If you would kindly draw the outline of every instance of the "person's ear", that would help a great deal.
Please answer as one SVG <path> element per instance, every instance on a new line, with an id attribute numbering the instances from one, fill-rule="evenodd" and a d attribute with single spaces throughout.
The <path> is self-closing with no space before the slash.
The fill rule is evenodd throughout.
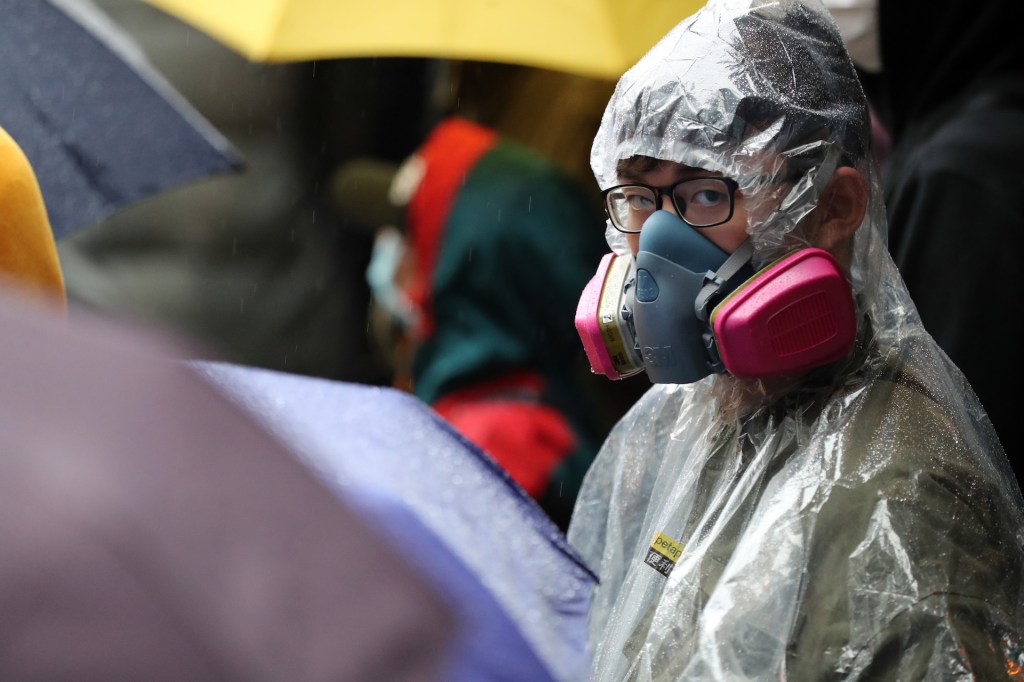
<path id="1" fill-rule="evenodd" d="M 862 222 L 868 206 L 868 192 L 866 183 L 861 173 L 851 167 L 843 166 L 836 170 L 822 194 L 819 206 L 821 213 L 821 221 L 814 239 L 814 245 L 830 252 L 839 257 L 848 250 L 850 240 Z"/>

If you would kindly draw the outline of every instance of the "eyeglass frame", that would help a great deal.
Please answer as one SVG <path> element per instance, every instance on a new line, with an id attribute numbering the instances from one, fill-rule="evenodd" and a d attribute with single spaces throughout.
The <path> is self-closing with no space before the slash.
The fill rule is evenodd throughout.
<path id="1" fill-rule="evenodd" d="M 731 220 L 734 214 L 735 200 L 735 193 L 739 187 L 739 183 L 731 178 L 717 176 L 699 176 L 686 178 L 670 185 L 662 187 L 656 187 L 642 183 L 635 182 L 619 184 L 601 191 L 603 205 L 610 222 L 615 229 L 625 234 L 639 234 L 642 229 L 628 230 L 620 227 L 612 216 L 613 212 L 609 208 L 609 194 L 613 191 L 628 187 L 636 187 L 649 190 L 656 195 L 656 210 L 660 210 L 662 203 L 663 197 L 668 196 L 671 204 L 682 220 L 695 229 L 702 229 L 721 225 Z M 728 215 L 721 221 L 705 225 L 694 225 L 683 218 L 685 211 L 680 209 L 673 191 L 680 185 L 697 180 L 717 180 L 726 185 L 730 202 Z"/>

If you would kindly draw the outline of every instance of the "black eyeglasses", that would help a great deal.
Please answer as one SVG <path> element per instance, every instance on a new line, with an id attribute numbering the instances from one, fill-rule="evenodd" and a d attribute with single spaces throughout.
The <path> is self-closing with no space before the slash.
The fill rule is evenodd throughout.
<path id="1" fill-rule="evenodd" d="M 602 192 L 607 213 L 614 227 L 624 233 L 639 233 L 643 224 L 649 216 L 661 206 L 662 197 L 668 195 L 679 216 L 687 223 L 696 228 L 710 227 L 725 223 L 732 218 L 734 207 L 734 196 L 739 184 L 732 179 L 717 177 L 687 178 L 668 187 L 658 188 L 641 184 L 626 184 L 612 187 Z"/>

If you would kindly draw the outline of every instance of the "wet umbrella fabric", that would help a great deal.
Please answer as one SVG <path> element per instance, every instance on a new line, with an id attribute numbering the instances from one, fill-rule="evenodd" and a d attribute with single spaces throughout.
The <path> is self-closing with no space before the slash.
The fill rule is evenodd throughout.
<path id="1" fill-rule="evenodd" d="M 552 2 L 545 0 L 394 0 L 372 3 L 331 0 L 147 0 L 154 5 L 194 25 L 253 60 L 273 62 L 368 56 L 432 57 L 510 63 L 562 71 L 588 77 L 616 79 L 647 51 L 666 31 L 702 5 L 704 0 L 633 0 L 626 9 L 619 0 Z"/>
<path id="2" fill-rule="evenodd" d="M 0 300 L 0 431 L 4 445 L 0 459 L 0 648 L 0 679 L 11 680 L 291 680 L 435 680 L 451 639 L 455 617 L 438 592 L 368 524 L 262 428 L 178 362 L 163 358 L 183 351 L 134 332 L 78 317 L 75 327 Z"/>
<path id="3" fill-rule="evenodd" d="M 479 618 L 475 632 L 463 633 L 462 656 L 474 658 L 460 669 L 477 674 L 477 679 L 563 681 L 585 679 L 588 668 L 586 649 L 586 614 L 595 577 L 579 559 L 558 529 L 491 459 L 457 433 L 418 400 L 395 389 L 367 386 L 222 363 L 198 362 L 190 366 L 261 421 L 346 499 L 353 499 L 377 519 L 387 524 L 388 513 L 414 519 L 424 532 L 401 532 L 402 523 L 389 524 L 411 542 L 406 556 L 432 575 L 445 574 L 445 563 L 459 564 L 459 577 L 448 576 L 447 591 L 462 601 L 461 591 L 483 590 L 482 609 L 499 608 L 521 636 L 498 635 L 509 623 L 496 623 L 491 615 Z"/>
<path id="4" fill-rule="evenodd" d="M 153 194 L 213 174 L 239 169 L 239 154 L 149 64 L 140 50 L 109 18 L 87 0 L 0 0 L 0 124 L 24 150 L 38 177 L 56 238 L 104 219 L 119 208 Z"/>

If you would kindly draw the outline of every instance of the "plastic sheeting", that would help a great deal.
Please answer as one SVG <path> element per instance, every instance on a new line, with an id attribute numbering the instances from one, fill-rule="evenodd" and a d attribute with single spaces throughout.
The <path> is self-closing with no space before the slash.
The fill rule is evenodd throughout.
<path id="1" fill-rule="evenodd" d="M 802 229 L 837 166 L 853 166 L 868 181 L 869 208 L 845 259 L 858 310 L 858 343 L 845 360 L 791 382 L 743 382 L 721 374 L 690 385 L 654 385 L 615 428 L 587 476 L 568 536 L 599 574 L 589 621 L 597 680 L 886 679 L 1021 679 L 1024 662 L 1024 503 L 990 424 L 968 383 L 926 333 L 887 250 L 881 190 L 867 154 L 869 125 L 865 98 L 831 17 L 817 1 L 713 1 L 675 28 L 620 80 L 593 146 L 592 165 L 601 188 L 616 184 L 616 162 L 638 154 L 723 173 L 741 183 L 757 266 L 813 241 Z M 608 226 L 609 246 L 621 253 L 629 252 L 620 234 Z"/>

